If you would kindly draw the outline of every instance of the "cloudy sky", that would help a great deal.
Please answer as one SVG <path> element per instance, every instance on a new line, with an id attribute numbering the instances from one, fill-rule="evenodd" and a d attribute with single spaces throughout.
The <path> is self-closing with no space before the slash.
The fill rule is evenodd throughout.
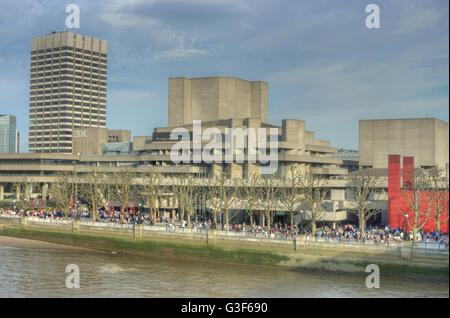
<path id="1" fill-rule="evenodd" d="M 269 82 L 269 122 L 280 125 L 283 118 L 295 118 L 305 120 L 307 129 L 314 131 L 318 138 L 331 141 L 332 146 L 358 149 L 358 119 L 421 117 L 435 117 L 448 122 L 449 116 L 449 4 L 447 0 L 366 1 L 362 0 L 302 0 L 112 0 L 96 1 L 0 0 L 0 113 L 16 114 L 21 135 L 21 152 L 27 152 L 30 48 L 30 38 L 63 30 L 67 15 L 65 9 L 71 2 L 80 6 L 80 28 L 74 32 L 108 40 L 108 79 L 107 126 L 111 129 L 131 129 L 134 136 L 151 135 L 154 127 L 167 125 L 167 86 L 169 77 L 233 76 L 249 80 L 261 80 Z M 371 3 L 379 4 L 381 29 L 367 29 L 365 7 Z"/>

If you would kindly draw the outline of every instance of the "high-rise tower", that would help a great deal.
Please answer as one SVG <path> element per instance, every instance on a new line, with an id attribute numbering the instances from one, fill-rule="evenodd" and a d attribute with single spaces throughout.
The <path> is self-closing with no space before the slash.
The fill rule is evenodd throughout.
<path id="1" fill-rule="evenodd" d="M 0 153 L 19 153 L 19 136 L 18 131 L 16 127 L 16 117 L 12 115 L 4 115 L 0 114 Z"/>
<path id="2" fill-rule="evenodd" d="M 75 128 L 92 127 L 106 127 L 107 62 L 107 41 L 98 39 L 69 32 L 54 32 L 44 36 L 33 38 L 31 42 L 30 98 L 29 151 L 41 153 L 45 152 L 72 153 L 72 133 Z"/>

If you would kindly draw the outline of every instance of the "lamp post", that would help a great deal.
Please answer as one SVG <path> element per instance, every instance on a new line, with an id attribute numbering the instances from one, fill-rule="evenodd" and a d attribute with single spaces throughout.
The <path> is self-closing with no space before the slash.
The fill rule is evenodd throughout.
<path id="1" fill-rule="evenodd" d="M 141 206 L 142 206 L 140 202 L 138 205 L 138 222 L 141 217 Z"/>
<path id="2" fill-rule="evenodd" d="M 406 234 L 408 238 L 409 241 L 409 236 L 408 225 L 409 215 L 407 214 L 405 215 L 406 221 Z"/>

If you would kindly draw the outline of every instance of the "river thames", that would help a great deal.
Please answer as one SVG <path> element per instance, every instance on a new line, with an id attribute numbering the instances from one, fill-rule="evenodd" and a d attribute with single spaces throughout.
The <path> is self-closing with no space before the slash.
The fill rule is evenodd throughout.
<path id="1" fill-rule="evenodd" d="M 448 282 L 423 282 L 380 278 L 380 289 L 369 289 L 365 287 L 365 276 L 336 274 L 320 272 L 294 272 L 282 269 L 237 265 L 209 263 L 142 256 L 134 256 L 117 253 L 95 251 L 33 241 L 0 237 L 0 297 L 272 297 L 431 297 L 449 297 L 449 289 Z M 80 289 L 66 289 L 66 267 L 70 264 L 77 264 L 80 270 Z"/>

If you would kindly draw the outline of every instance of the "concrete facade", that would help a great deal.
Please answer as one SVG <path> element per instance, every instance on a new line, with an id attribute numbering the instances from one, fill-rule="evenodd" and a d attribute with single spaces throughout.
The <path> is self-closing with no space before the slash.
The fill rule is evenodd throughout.
<path id="1" fill-rule="evenodd" d="M 424 168 L 437 167 L 441 169 L 446 169 L 449 161 L 449 145 L 448 140 L 449 128 L 448 123 L 434 118 L 419 118 L 415 119 L 394 119 L 372 120 L 359 120 L 359 153 L 360 167 L 384 169 L 388 168 L 388 154 L 394 154 L 404 156 L 411 156 L 415 157 L 415 166 Z"/>
<path id="2" fill-rule="evenodd" d="M 129 130 L 125 130 L 121 129 L 109 130 L 108 128 L 108 142 L 131 142 L 131 131 Z"/>
<path id="3" fill-rule="evenodd" d="M 168 126 L 173 127 L 191 124 L 193 120 L 199 120 L 207 122 L 235 118 L 254 118 L 259 119 L 263 122 L 268 122 L 268 85 L 266 82 L 258 81 L 253 82 L 231 77 L 218 77 L 196 78 L 192 79 L 184 77 L 169 79 L 168 106 Z"/>
<path id="4" fill-rule="evenodd" d="M 55 32 L 31 39 L 30 94 L 30 100 L 29 151 L 40 153 L 72 153 L 72 133 L 75 128 L 96 127 L 106 127 L 106 96 L 107 74 L 107 41 L 69 32 Z"/>
<path id="5" fill-rule="evenodd" d="M 74 129 L 73 134 L 72 142 L 73 148 L 72 147 L 73 154 L 102 154 L 102 144 L 104 143 L 131 142 L 131 131 L 127 130 L 109 130 L 106 128 L 100 128 L 88 127 L 86 128 L 80 128 Z"/>
<path id="6" fill-rule="evenodd" d="M 101 144 L 107 142 L 108 138 L 108 130 L 105 128 L 97 128 L 89 127 L 87 128 L 82 128 L 74 129 L 73 134 L 72 144 L 72 148 L 73 154 L 101 154 L 102 151 Z"/>
<path id="7" fill-rule="evenodd" d="M 147 140 L 152 140 L 152 136 L 133 136 L 133 151 L 140 151 L 144 149 L 145 144 Z"/>

